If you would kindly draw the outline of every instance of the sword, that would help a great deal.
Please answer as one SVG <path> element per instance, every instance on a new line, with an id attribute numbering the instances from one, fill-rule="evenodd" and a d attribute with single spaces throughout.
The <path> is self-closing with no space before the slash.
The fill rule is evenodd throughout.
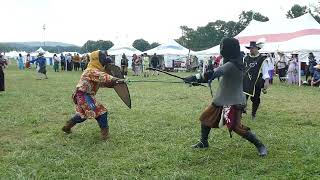
<path id="1" fill-rule="evenodd" d="M 199 86 L 208 87 L 204 85 L 196 82 L 190 82 L 185 80 L 185 78 L 175 75 L 159 69 L 155 68 L 146 68 L 147 70 L 151 70 L 160 72 L 166 74 L 170 76 L 175 77 L 184 81 L 184 82 L 189 84 L 193 86 Z"/>

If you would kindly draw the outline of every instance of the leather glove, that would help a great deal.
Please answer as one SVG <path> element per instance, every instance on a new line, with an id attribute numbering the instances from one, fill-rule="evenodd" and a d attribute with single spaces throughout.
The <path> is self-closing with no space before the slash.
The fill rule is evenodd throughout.
<path id="1" fill-rule="evenodd" d="M 195 75 L 190 75 L 192 76 L 188 76 L 184 78 L 184 82 L 187 83 L 198 82 L 198 81 Z"/>

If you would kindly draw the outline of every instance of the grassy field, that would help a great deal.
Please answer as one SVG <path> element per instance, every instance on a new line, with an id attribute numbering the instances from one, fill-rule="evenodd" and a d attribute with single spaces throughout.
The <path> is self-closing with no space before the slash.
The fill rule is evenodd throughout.
<path id="1" fill-rule="evenodd" d="M 226 128 L 213 130 L 209 137 L 210 148 L 206 150 L 197 150 L 190 148 L 199 138 L 199 123 L 198 119 L 202 111 L 211 101 L 211 96 L 208 88 L 198 87 L 189 87 L 183 84 L 151 83 L 131 83 L 129 87 L 133 106 L 131 110 L 126 107 L 112 89 L 100 89 L 96 98 L 109 108 L 109 120 L 111 139 L 105 142 L 100 140 L 100 133 L 96 120 L 89 120 L 75 127 L 72 134 L 68 135 L 62 133 L 61 128 L 64 124 L 74 113 L 74 106 L 70 97 L 79 79 L 81 72 L 62 72 L 54 73 L 50 67 L 47 80 L 35 80 L 35 70 L 20 71 L 13 65 L 5 70 L 6 84 L 6 92 L 0 94 L 0 179 L 182 179 L 320 179 L 320 119 L 319 88 L 288 86 L 277 82 L 270 89 L 266 95 L 262 95 L 262 104 L 258 112 L 257 119 L 253 122 L 250 117 L 251 102 L 249 108 L 249 115 L 244 115 L 243 123 L 250 127 L 266 145 L 269 151 L 268 157 L 263 158 L 259 157 L 253 145 L 236 135 L 230 138 Z M 151 79 L 178 81 L 165 75 L 148 78 Z M 144 79 L 141 77 L 129 77 L 133 79 Z M 189 73 L 180 73 L 178 75 L 185 76 Z M 216 81 L 212 89 L 217 87 Z"/>

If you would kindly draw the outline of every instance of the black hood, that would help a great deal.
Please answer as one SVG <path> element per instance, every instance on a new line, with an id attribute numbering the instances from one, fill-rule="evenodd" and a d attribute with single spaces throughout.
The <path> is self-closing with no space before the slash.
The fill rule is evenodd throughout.
<path id="1" fill-rule="evenodd" d="M 231 62 L 235 64 L 237 68 L 241 69 L 239 70 L 244 70 L 243 56 L 242 55 L 240 51 L 240 45 L 238 40 L 234 38 L 223 38 L 220 44 L 220 53 L 224 59 L 223 62 L 224 64 L 228 62 Z"/>

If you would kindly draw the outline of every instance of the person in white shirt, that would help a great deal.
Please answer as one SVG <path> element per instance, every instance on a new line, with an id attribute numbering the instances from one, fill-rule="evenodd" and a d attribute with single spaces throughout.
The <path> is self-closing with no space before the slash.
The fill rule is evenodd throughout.
<path id="1" fill-rule="evenodd" d="M 267 59 L 264 61 L 266 61 L 268 65 L 268 69 L 269 77 L 270 77 L 269 79 L 269 83 L 272 84 L 273 84 L 273 78 L 275 65 L 275 61 L 273 57 L 272 58 L 272 54 L 267 54 Z"/>

